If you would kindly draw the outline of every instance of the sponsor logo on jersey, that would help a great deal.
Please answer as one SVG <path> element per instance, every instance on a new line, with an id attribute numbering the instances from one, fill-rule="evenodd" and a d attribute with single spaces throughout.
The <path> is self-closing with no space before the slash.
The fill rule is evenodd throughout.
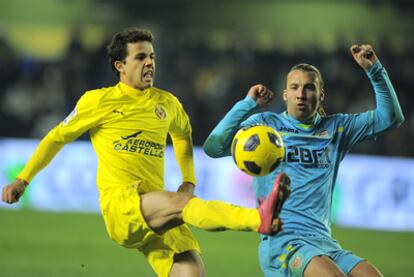
<path id="1" fill-rule="evenodd" d="M 166 119 L 166 115 L 167 115 L 164 107 L 160 105 L 156 105 L 154 109 L 154 111 L 156 115 L 159 119 L 164 120 Z"/>
<path id="2" fill-rule="evenodd" d="M 308 147 L 297 146 L 293 145 L 285 146 L 286 155 L 285 153 L 285 162 L 290 163 L 298 163 L 302 164 L 306 168 L 329 168 L 331 165 L 330 155 L 330 151 L 329 147 L 326 147 L 318 149 L 312 149 Z"/>
<path id="3" fill-rule="evenodd" d="M 76 106 L 72 111 L 63 121 L 62 125 L 64 126 L 68 124 L 77 114 L 77 111 Z"/>
<path id="4" fill-rule="evenodd" d="M 142 133 L 142 132 L 141 130 L 133 134 L 126 136 L 122 136 L 120 137 L 124 140 L 128 140 L 128 139 L 137 137 L 138 135 Z"/>
<path id="5" fill-rule="evenodd" d="M 279 129 L 279 131 L 294 133 L 296 133 L 296 134 L 300 132 L 296 129 L 286 127 L 282 126 L 280 126 Z"/>
<path id="6" fill-rule="evenodd" d="M 151 141 L 138 138 L 138 136 L 143 132 L 141 130 L 129 135 L 121 136 L 121 139 L 114 141 L 113 144 L 114 150 L 118 152 L 129 153 L 137 153 L 137 154 L 150 156 L 158 158 L 163 158 L 165 151 L 165 145 L 157 143 Z"/>

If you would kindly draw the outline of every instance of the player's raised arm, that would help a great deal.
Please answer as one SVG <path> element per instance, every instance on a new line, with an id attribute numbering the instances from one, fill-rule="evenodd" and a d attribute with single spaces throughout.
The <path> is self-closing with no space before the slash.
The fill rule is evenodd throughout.
<path id="1" fill-rule="evenodd" d="M 371 45 L 361 45 L 353 44 L 350 49 L 354 59 L 363 69 L 367 70 L 373 66 L 378 60 L 378 58 L 373 50 Z"/>
<path id="2" fill-rule="evenodd" d="M 376 103 L 376 109 L 356 114 L 345 115 L 343 123 L 345 128 L 343 133 L 346 138 L 344 142 L 344 149 L 348 149 L 355 144 L 366 139 L 374 137 L 380 133 L 400 126 L 404 121 L 404 117 L 395 91 L 386 71 L 380 62 L 371 45 L 352 45 L 350 49 L 354 59 L 359 66 L 364 69 L 370 81 L 375 93 Z"/>
<path id="3" fill-rule="evenodd" d="M 247 94 L 247 96 L 251 97 L 256 103 L 257 107 L 265 107 L 269 105 L 272 101 L 274 96 L 273 92 L 263 85 L 259 84 L 260 85 L 255 85 L 250 88 Z"/>
<path id="4" fill-rule="evenodd" d="M 355 60 L 366 72 L 374 89 L 376 97 L 376 108 L 373 112 L 374 128 L 375 128 L 374 133 L 379 133 L 389 129 L 398 127 L 405 121 L 396 93 L 389 77 L 386 71 L 380 62 L 372 47 L 369 45 L 353 45 L 351 48 L 351 52 Z"/>
<path id="5" fill-rule="evenodd" d="M 263 85 L 259 84 L 251 87 L 249 90 L 246 97 L 242 100 L 236 103 L 233 107 L 224 117 L 212 131 L 204 143 L 203 147 L 206 154 L 211 157 L 216 158 L 230 155 L 230 147 L 232 139 L 234 135 L 240 127 L 240 125 L 256 108 L 264 107 L 270 104 L 274 96 L 273 92 Z"/>

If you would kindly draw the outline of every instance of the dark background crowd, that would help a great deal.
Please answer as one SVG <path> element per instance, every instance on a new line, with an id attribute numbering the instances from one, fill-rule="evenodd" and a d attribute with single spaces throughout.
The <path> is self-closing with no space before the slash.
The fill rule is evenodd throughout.
<path id="1" fill-rule="evenodd" d="M 286 74 L 293 65 L 303 62 L 313 64 L 321 70 L 325 83 L 326 97 L 323 105 L 328 114 L 337 113 L 355 113 L 375 108 L 375 97 L 367 77 L 363 71 L 354 61 L 349 51 L 350 44 L 338 39 L 335 48 L 327 50 L 315 44 L 308 44 L 293 51 L 279 47 L 255 47 L 254 43 L 234 37 L 230 39 L 226 37 L 227 47 L 217 47 L 201 33 L 196 34 L 192 31 L 186 31 L 181 28 L 155 28 L 155 45 L 157 69 L 155 77 L 155 86 L 171 92 L 180 99 L 192 122 L 194 145 L 202 145 L 210 131 L 232 106 L 237 101 L 245 96 L 250 86 L 259 83 L 266 85 L 276 93 L 276 98 L 270 109 L 279 112 L 285 109 L 281 94 L 284 87 Z M 99 46 L 92 49 L 85 46 L 82 42 L 82 28 L 76 27 L 72 32 L 64 54 L 56 58 L 48 59 L 36 58 L 22 55 L 12 47 L 6 36 L 0 37 L 0 137 L 24 138 L 28 137 L 41 138 L 54 126 L 68 115 L 81 95 L 87 90 L 114 85 L 117 80 L 107 61 L 105 45 L 110 41 L 110 34 L 106 35 Z M 374 141 L 365 142 L 354 148 L 353 153 L 383 155 L 414 156 L 414 144 L 412 140 L 414 133 L 414 98 L 412 82 L 414 75 L 414 42 L 408 33 L 405 40 L 396 47 L 389 43 L 386 38 L 378 38 L 373 46 L 382 63 L 387 70 L 397 93 L 406 121 L 402 127 L 380 136 Z M 363 37 L 354 43 L 371 43 Z"/>

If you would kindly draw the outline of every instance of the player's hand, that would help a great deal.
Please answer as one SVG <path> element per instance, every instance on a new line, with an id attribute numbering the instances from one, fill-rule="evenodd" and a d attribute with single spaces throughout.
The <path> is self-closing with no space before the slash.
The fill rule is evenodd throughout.
<path id="1" fill-rule="evenodd" d="M 193 194 L 194 194 L 194 190 L 195 186 L 193 183 L 187 182 L 183 182 L 178 189 L 177 192 L 187 192 Z"/>
<path id="2" fill-rule="evenodd" d="M 2 195 L 2 201 L 11 204 L 19 201 L 20 197 L 22 196 L 28 184 L 27 182 L 21 179 L 16 179 L 16 181 L 4 187 L 3 186 Z"/>
<path id="3" fill-rule="evenodd" d="M 353 44 L 350 49 L 354 59 L 363 69 L 369 69 L 378 59 L 374 51 L 373 50 L 371 45 L 369 45 L 363 44 L 361 45 Z"/>
<path id="4" fill-rule="evenodd" d="M 258 85 L 252 86 L 249 90 L 247 95 L 251 97 L 255 100 L 257 105 L 260 107 L 264 107 L 270 104 L 273 98 L 274 94 L 273 92 L 263 85 L 259 84 Z"/>

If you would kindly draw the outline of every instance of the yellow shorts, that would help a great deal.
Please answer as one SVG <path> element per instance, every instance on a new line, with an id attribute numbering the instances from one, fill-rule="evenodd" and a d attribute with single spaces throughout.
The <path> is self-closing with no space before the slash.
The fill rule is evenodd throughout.
<path id="1" fill-rule="evenodd" d="M 168 276 L 173 263 L 174 254 L 194 250 L 201 253 L 198 243 L 194 238 L 188 226 L 184 224 L 168 231 L 161 235 L 154 232 L 146 223 L 141 212 L 140 205 L 141 200 L 138 190 L 137 185 L 133 184 L 124 189 L 118 189 L 111 194 L 110 199 L 102 206 L 102 210 L 107 231 L 112 240 L 125 247 L 130 248 L 135 248 L 142 252 L 151 266 L 158 276 Z"/>

